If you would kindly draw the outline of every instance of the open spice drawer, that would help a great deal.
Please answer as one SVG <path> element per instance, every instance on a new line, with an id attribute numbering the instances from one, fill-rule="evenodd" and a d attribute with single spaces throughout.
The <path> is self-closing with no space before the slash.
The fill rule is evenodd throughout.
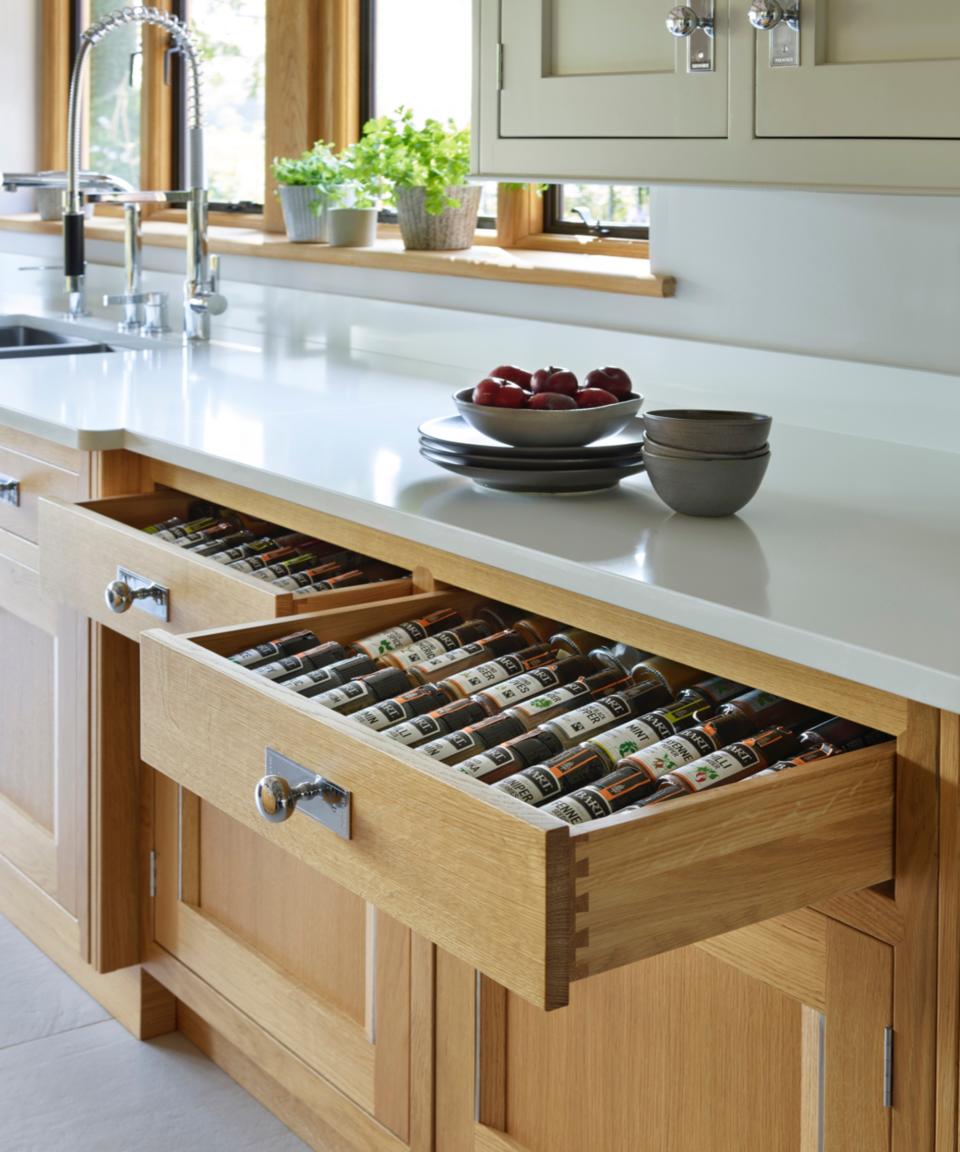
<path id="1" fill-rule="evenodd" d="M 235 666 L 225 656 L 290 631 L 288 622 L 273 622 L 182 636 L 149 630 L 141 641 L 142 759 L 176 782 L 538 1006 L 550 1009 L 567 1003 L 571 981 L 728 931 L 893 877 L 895 743 L 885 744 L 574 827 Z M 257 814 L 254 796 L 270 748 L 351 793 L 351 838 L 345 839 L 298 812 L 284 824 L 266 823 Z M 468 608 L 477 597 L 452 590 L 298 617 L 322 639 L 350 641 L 444 605 Z"/>
<path id="2" fill-rule="evenodd" d="M 346 588 L 299 596 L 145 533 L 142 529 L 176 515 L 185 515 L 197 497 L 163 488 L 154 492 L 75 503 L 53 498 L 39 501 L 40 571 L 44 587 L 55 599 L 69 603 L 97 622 L 136 641 L 145 629 L 162 627 L 181 632 L 271 617 L 286 617 L 328 605 L 332 607 L 405 596 L 416 590 L 412 579 L 407 576 Z M 132 583 L 126 574 L 166 590 L 167 620 L 143 609 L 148 602 L 135 602 L 131 610 L 118 613 L 107 606 L 106 588 L 119 579 Z"/>

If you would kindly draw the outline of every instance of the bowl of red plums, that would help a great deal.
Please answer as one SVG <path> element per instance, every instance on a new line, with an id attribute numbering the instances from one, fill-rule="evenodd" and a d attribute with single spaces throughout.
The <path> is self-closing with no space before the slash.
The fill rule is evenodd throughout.
<path id="1" fill-rule="evenodd" d="M 550 366 L 530 372 L 513 365 L 501 365 L 474 386 L 456 393 L 454 399 L 463 418 L 480 432 L 501 443 L 519 447 L 542 446 L 582 446 L 619 432 L 639 411 L 644 397 L 635 393 L 629 375 L 621 368 L 605 367 L 593 369 L 581 380 L 569 369 Z"/>

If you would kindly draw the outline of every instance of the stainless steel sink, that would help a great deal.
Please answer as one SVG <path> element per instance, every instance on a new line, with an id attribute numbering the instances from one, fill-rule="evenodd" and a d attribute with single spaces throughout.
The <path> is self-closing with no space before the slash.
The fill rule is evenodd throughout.
<path id="1" fill-rule="evenodd" d="M 0 325 L 0 359 L 112 352 L 112 348 L 105 343 L 92 341 L 82 337 L 67 335 L 23 324 Z"/>

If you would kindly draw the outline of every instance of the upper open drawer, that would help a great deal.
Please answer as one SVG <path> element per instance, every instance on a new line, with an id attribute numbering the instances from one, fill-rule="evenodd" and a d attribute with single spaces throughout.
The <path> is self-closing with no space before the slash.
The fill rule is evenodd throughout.
<path id="1" fill-rule="evenodd" d="M 626 812 L 576 828 L 233 665 L 225 655 L 289 632 L 289 623 L 277 622 L 187 636 L 148 631 L 141 642 L 142 757 L 164 774 L 537 1005 L 550 1008 L 566 1004 L 571 981 L 888 879 L 893 875 L 895 746 L 885 744 L 637 811 Z M 345 840 L 299 812 L 284 824 L 265 823 L 258 815 L 253 796 L 270 748 L 352 794 L 352 837 Z M 300 617 L 322 639 L 353 640 L 410 618 L 412 607 L 466 606 L 477 598 L 450 591 Z"/>
<path id="2" fill-rule="evenodd" d="M 193 553 L 143 531 L 144 527 L 187 514 L 196 498 L 168 490 L 74 504 L 51 498 L 40 500 L 40 568 L 45 588 L 57 599 L 72 605 L 93 619 L 136 641 L 145 629 L 161 627 L 180 632 L 272 617 L 285 617 L 325 605 L 336 606 L 399 597 L 414 591 L 412 580 L 406 576 L 308 595 L 295 595 L 262 580 Z M 165 593 L 166 619 L 144 610 L 149 601 L 137 602 L 128 610 L 118 612 L 107 606 L 106 591 L 118 579 L 130 585 L 156 585 Z"/>

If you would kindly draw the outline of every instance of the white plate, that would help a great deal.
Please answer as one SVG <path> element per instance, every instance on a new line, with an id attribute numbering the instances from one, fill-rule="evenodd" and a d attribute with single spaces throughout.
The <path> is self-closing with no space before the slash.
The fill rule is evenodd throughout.
<path id="1" fill-rule="evenodd" d="M 451 457 L 431 452 L 428 446 L 421 446 L 420 451 L 424 458 L 452 473 L 472 480 L 479 486 L 496 490 L 523 493 L 583 493 L 613 488 L 622 479 L 645 470 L 642 461 L 631 465 L 614 465 L 572 469 L 546 467 L 540 470 L 514 470 L 506 467 L 490 468 L 454 462 Z"/>
<path id="2" fill-rule="evenodd" d="M 460 415 L 430 419 L 420 426 L 419 431 L 423 439 L 434 442 L 434 447 L 450 451 L 479 450 L 488 455 L 509 458 L 518 455 L 527 459 L 577 458 L 588 459 L 623 455 L 639 450 L 643 442 L 643 425 L 641 417 L 634 419 L 618 434 L 582 447 L 557 446 L 545 447 L 511 447 L 490 439 L 470 426 Z"/>

